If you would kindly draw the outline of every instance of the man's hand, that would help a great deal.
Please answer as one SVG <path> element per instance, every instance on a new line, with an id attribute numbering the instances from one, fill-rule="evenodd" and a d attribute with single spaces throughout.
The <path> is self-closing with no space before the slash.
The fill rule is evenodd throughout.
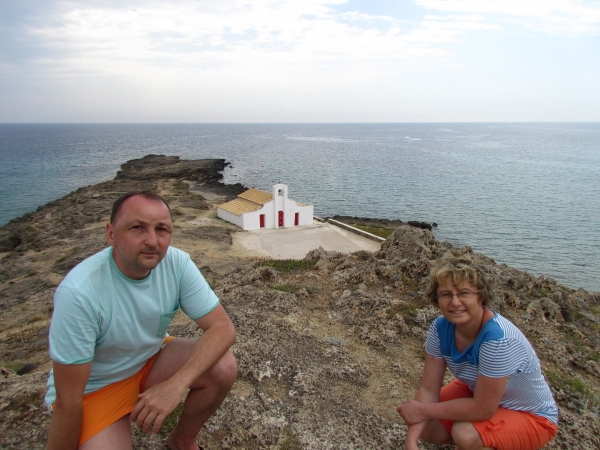
<path id="1" fill-rule="evenodd" d="M 139 428 L 146 432 L 151 432 L 155 435 L 159 430 L 164 420 L 179 404 L 187 391 L 186 386 L 178 386 L 170 380 L 167 380 L 154 386 L 142 393 L 138 395 L 139 400 L 130 415 L 130 423 L 136 423 Z"/>
<path id="2" fill-rule="evenodd" d="M 164 346 L 149 372 L 142 387 L 143 393 L 139 395 L 139 401 L 130 415 L 130 421 L 136 423 L 139 428 L 147 432 L 157 433 L 164 420 L 178 405 L 188 389 L 192 389 L 186 399 L 186 405 L 193 404 L 193 417 L 187 419 L 184 427 L 178 427 L 194 438 L 204 423 L 222 401 L 231 387 L 235 378 L 237 364 L 223 366 L 233 367 L 233 379 L 220 373 L 215 367 L 222 367 L 216 363 L 224 361 L 224 357 L 235 340 L 235 330 L 231 321 L 222 306 L 218 305 L 214 310 L 194 322 L 204 331 L 197 343 L 184 339 L 175 339 Z M 231 358 L 226 358 L 227 362 L 234 357 L 230 354 Z M 205 377 L 211 371 L 211 376 Z"/>
<path id="3" fill-rule="evenodd" d="M 408 400 L 397 407 L 397 412 L 401 415 L 405 422 L 409 425 L 415 424 L 427 419 L 424 415 L 422 409 L 423 404 L 415 400 Z"/>

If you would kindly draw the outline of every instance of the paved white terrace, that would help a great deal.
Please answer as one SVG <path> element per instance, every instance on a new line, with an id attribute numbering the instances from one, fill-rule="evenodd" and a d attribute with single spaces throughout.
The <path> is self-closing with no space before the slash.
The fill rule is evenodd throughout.
<path id="1" fill-rule="evenodd" d="M 380 249 L 381 244 L 375 241 L 328 223 L 322 223 L 315 220 L 312 225 L 296 227 L 273 229 L 265 229 L 250 231 L 241 231 L 233 234 L 233 250 L 245 253 L 253 253 L 259 256 L 270 257 L 274 259 L 303 259 L 308 252 L 319 247 L 329 250 L 347 253 L 363 250 L 374 252 Z"/>

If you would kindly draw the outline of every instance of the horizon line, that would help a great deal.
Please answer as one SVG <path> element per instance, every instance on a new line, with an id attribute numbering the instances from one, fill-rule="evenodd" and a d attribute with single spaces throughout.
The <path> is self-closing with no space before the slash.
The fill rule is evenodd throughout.
<path id="1" fill-rule="evenodd" d="M 577 123 L 584 124 L 593 124 L 600 123 L 600 120 L 546 121 L 529 120 L 527 121 L 338 121 L 326 121 L 312 122 L 308 121 L 272 122 L 261 122 L 225 121 L 219 122 L 215 121 L 197 122 L 190 122 L 186 121 L 178 122 L 169 122 L 153 121 L 143 122 L 139 121 L 121 122 L 112 122 L 108 121 L 104 122 L 12 122 L 0 122 L 0 125 L 302 125 L 306 125 L 359 124 L 442 124 L 446 123 L 451 124 L 573 124 Z"/>

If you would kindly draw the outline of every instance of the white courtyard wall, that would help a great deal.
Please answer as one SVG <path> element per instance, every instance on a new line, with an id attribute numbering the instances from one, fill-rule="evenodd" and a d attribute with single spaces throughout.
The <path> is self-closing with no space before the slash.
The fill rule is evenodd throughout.
<path id="1" fill-rule="evenodd" d="M 313 205 L 306 205 L 304 206 L 296 205 L 297 211 L 299 214 L 299 226 L 305 225 L 309 225 L 313 223 L 314 208 Z"/>

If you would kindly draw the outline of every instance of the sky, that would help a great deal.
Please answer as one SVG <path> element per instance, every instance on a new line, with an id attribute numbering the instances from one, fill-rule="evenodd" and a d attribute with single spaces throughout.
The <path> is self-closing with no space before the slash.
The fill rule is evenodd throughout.
<path id="1" fill-rule="evenodd" d="M 108 123 L 164 122 L 473 122 L 600 121 L 600 1 L 562 0 L 231 0 L 183 0 L 173 1 L 135 0 L 0 0 L 0 123 L 28 122 Z"/>

